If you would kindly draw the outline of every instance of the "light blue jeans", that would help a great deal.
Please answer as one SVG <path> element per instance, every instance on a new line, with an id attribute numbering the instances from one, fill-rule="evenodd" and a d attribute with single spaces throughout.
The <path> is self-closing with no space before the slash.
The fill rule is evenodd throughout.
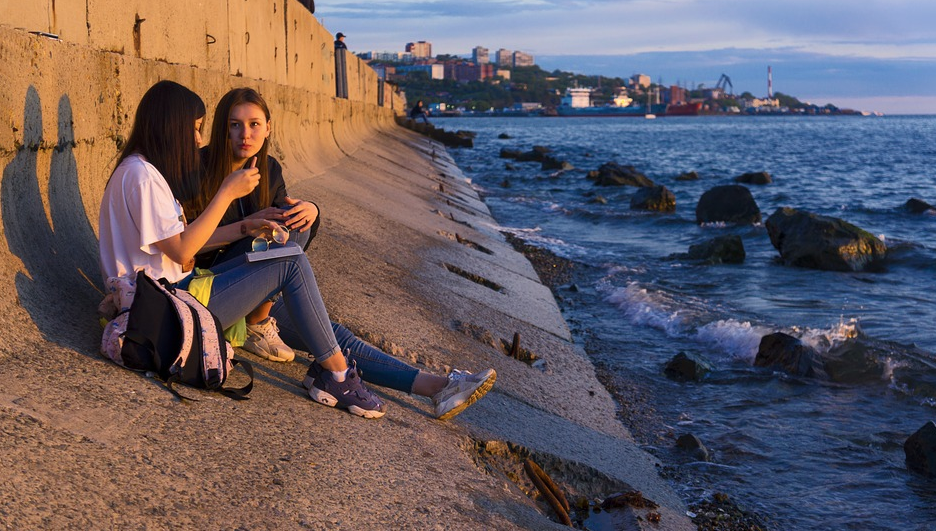
<path id="1" fill-rule="evenodd" d="M 290 347 L 308 352 L 320 363 L 340 351 L 344 351 L 361 372 L 363 380 L 376 385 L 410 393 L 419 370 L 385 353 L 360 339 L 343 326 L 330 322 L 310 264 L 305 254 L 256 262 L 247 262 L 245 254 L 240 254 L 212 267 L 214 276 L 208 308 L 218 317 L 224 329 L 233 324 L 258 306 L 278 293 L 282 294 L 274 304 L 271 314 L 277 321 L 281 337 Z"/>

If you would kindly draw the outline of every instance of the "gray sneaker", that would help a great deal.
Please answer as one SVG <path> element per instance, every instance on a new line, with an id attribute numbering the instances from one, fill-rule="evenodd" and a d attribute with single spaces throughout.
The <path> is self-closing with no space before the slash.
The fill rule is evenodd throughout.
<path id="1" fill-rule="evenodd" d="M 269 360 L 279 362 L 292 362 L 296 356 L 294 350 L 284 343 L 279 336 L 275 318 L 271 316 L 265 320 L 253 325 L 247 324 L 247 337 L 242 348 L 256 355 Z"/>
<path id="2" fill-rule="evenodd" d="M 473 374 L 467 371 L 462 371 L 455 369 L 448 376 L 449 382 L 441 391 L 431 398 L 435 409 L 435 416 L 440 420 L 446 420 L 453 417 L 484 396 L 492 387 L 496 379 L 496 372 L 492 369 L 488 369 L 477 374 Z"/>

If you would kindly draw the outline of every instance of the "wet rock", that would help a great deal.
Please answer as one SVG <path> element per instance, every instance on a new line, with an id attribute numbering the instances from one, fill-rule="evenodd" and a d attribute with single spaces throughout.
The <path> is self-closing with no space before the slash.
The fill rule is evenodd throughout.
<path id="1" fill-rule="evenodd" d="M 750 191 L 742 185 L 724 185 L 715 187 L 703 193 L 696 207 L 696 217 L 697 223 L 706 223 L 721 222 L 741 224 L 752 224 L 761 222 L 761 213 Z"/>
<path id="2" fill-rule="evenodd" d="M 676 209 L 676 202 L 674 194 L 663 185 L 644 187 L 637 190 L 631 198 L 630 207 L 633 210 L 647 210 L 659 212 L 674 212 Z"/>
<path id="3" fill-rule="evenodd" d="M 936 423 L 929 421 L 905 441 L 904 446 L 907 467 L 911 471 L 925 476 L 931 478 L 936 478 Z"/>
<path id="4" fill-rule="evenodd" d="M 515 149 L 501 148 L 499 156 L 501 158 L 517 159 L 522 153 L 522 151 Z"/>
<path id="5" fill-rule="evenodd" d="M 516 166 L 510 163 L 505 163 L 505 170 L 510 171 L 516 171 Z"/>
<path id="6" fill-rule="evenodd" d="M 575 168 L 571 163 L 557 159 L 554 157 L 546 155 L 541 164 L 541 168 L 543 171 L 558 170 L 571 170 Z"/>
<path id="7" fill-rule="evenodd" d="M 604 205 L 608 203 L 607 199 L 600 195 L 595 195 L 591 200 L 590 198 L 589 203 L 600 204 Z"/>
<path id="8" fill-rule="evenodd" d="M 825 376 L 820 356 L 814 349 L 804 344 L 800 340 L 782 332 L 778 332 L 764 336 L 761 340 L 753 366 L 779 369 L 791 374 L 806 377 L 820 377 Z"/>
<path id="9" fill-rule="evenodd" d="M 850 339 L 831 349 L 826 356 L 824 368 L 830 380 L 841 383 L 853 384 L 880 381 L 884 378 L 886 367 L 874 346 L 867 344 L 861 339 Z"/>
<path id="10" fill-rule="evenodd" d="M 506 133 L 500 133 L 497 138 L 500 139 L 511 139 L 512 137 Z"/>
<path id="11" fill-rule="evenodd" d="M 924 213 L 928 211 L 936 211 L 936 208 L 922 200 L 914 198 L 910 198 L 904 205 L 906 210 L 912 213 L 916 214 L 920 214 Z"/>
<path id="12" fill-rule="evenodd" d="M 697 172 L 693 171 L 689 171 L 679 175 L 674 179 L 677 181 L 691 181 L 698 180 L 699 176 Z"/>
<path id="13" fill-rule="evenodd" d="M 701 381 L 711 370 L 711 366 L 700 357 L 693 354 L 687 354 L 681 351 L 665 365 L 664 373 L 668 378 L 679 381 Z"/>
<path id="14" fill-rule="evenodd" d="M 711 264 L 727 263 L 736 264 L 744 262 L 746 255 L 741 237 L 737 235 L 723 235 L 699 244 L 691 245 L 688 252 L 687 257 L 694 260 L 699 260 Z"/>
<path id="15" fill-rule="evenodd" d="M 745 184 L 764 185 L 772 183 L 772 177 L 768 172 L 763 171 L 759 172 L 755 172 L 745 173 L 736 177 L 734 182 Z"/>
<path id="16" fill-rule="evenodd" d="M 647 187 L 655 186 L 654 182 L 643 174 L 636 170 L 635 166 L 623 166 L 613 162 L 603 164 L 597 171 L 588 172 L 587 178 L 594 180 L 596 185 L 603 186 L 624 186 Z"/>
<path id="17" fill-rule="evenodd" d="M 551 151 L 549 148 L 542 146 L 535 146 L 529 151 L 520 153 L 516 158 L 517 161 L 522 162 L 543 162 Z"/>
<path id="18" fill-rule="evenodd" d="M 424 134 L 435 140 L 439 141 L 448 147 L 456 147 L 473 148 L 473 140 L 476 134 L 468 131 L 461 131 L 451 132 L 440 128 L 430 127 Z"/>
<path id="19" fill-rule="evenodd" d="M 819 215 L 790 208 L 779 208 L 769 217 L 765 223 L 771 243 L 777 249 L 784 264 L 793 266 L 832 271 L 860 271 L 877 269 L 886 256 L 886 245 L 870 233 L 840 219 Z"/>
<path id="20" fill-rule="evenodd" d="M 676 446 L 687 453 L 695 460 L 700 461 L 709 462 L 711 459 L 710 453 L 699 438 L 692 434 L 684 434 L 677 439 Z"/>

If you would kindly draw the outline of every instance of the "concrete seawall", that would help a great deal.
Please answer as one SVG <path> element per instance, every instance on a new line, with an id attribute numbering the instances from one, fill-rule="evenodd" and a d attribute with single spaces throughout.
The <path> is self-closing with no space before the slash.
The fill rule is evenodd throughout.
<path id="1" fill-rule="evenodd" d="M 658 462 L 637 448 L 615 417 L 615 403 L 599 383 L 586 356 L 574 345 L 550 291 L 541 284 L 528 261 L 505 243 L 486 207 L 440 145 L 394 125 L 404 101 L 387 86 L 383 105 L 378 105 L 378 79 L 367 66 L 349 57 L 349 98 L 336 98 L 331 34 L 295 1 L 67 1 L 21 2 L 0 11 L 0 134 L 1 296 L 0 401 L 0 529 L 559 529 L 520 471 L 523 458 L 532 457 L 574 496 L 594 497 L 633 487 L 660 504 L 663 521 L 653 529 L 689 529 L 683 506 L 657 472 Z M 384 420 L 368 421 L 312 403 L 297 385 L 308 363 L 276 364 L 253 358 L 259 376 L 251 400 L 243 403 L 196 392 L 197 404 L 177 403 L 159 384 L 103 361 L 96 353 L 100 334 L 93 311 L 101 297 L 97 255 L 97 211 L 102 193 L 142 93 L 158 79 L 173 79 L 199 92 L 210 109 L 231 86 L 254 86 L 268 99 L 274 117 L 273 154 L 283 162 L 291 195 L 315 200 L 323 209 L 324 224 L 309 253 L 332 318 L 391 353 L 434 372 L 495 367 L 500 376 L 493 392 L 450 423 L 434 421 L 427 400 L 380 389 L 392 406 Z M 544 362 L 536 366 L 505 356 L 504 342 L 519 332 L 524 348 Z"/>

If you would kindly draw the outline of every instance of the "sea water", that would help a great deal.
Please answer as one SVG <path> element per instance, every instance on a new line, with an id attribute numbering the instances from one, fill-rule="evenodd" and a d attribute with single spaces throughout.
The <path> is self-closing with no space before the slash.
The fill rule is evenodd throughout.
<path id="1" fill-rule="evenodd" d="M 936 265 L 936 212 L 912 214 L 903 207 L 909 198 L 936 204 L 936 117 L 761 117 L 612 118 L 436 118 L 437 127 L 477 132 L 474 148 L 450 150 L 456 161 L 481 193 L 502 230 L 581 264 L 576 290 L 559 288 L 561 307 L 576 336 L 597 363 L 646 390 L 660 427 L 639 437 L 646 449 L 673 463 L 669 473 L 688 504 L 719 492 L 770 521 L 770 529 L 936 530 L 936 483 L 908 472 L 902 443 L 936 415 Z M 765 219 L 778 208 L 789 207 L 843 219 L 880 237 L 889 249 L 884 271 L 847 273 L 782 266 L 762 223 L 750 225 L 696 224 L 695 207 L 702 193 L 715 186 L 733 183 L 740 173 L 770 172 L 772 184 L 748 186 Z M 886 368 L 882 377 L 860 384 L 837 384 L 752 366 L 761 337 L 777 331 L 796 336 L 819 351 L 858 335 L 875 345 L 874 355 Z M 676 213 L 661 214 L 630 210 L 631 187 L 598 187 L 584 175 L 610 161 L 632 166 L 676 195 Z M 677 257 L 692 245 L 723 235 L 740 235 L 747 255 L 743 265 L 705 265 Z M 677 352 L 699 355 L 715 369 L 700 383 L 681 383 L 665 379 L 662 368 Z M 553 157 L 571 163 L 575 170 L 543 171 L 538 163 L 499 158 L 501 148 L 529 151 L 535 145 L 549 147 Z M 709 463 L 682 459 L 673 450 L 675 437 L 688 433 L 698 436 L 713 455 Z M 677 175 L 697 171 L 698 181 L 676 180 Z"/>

